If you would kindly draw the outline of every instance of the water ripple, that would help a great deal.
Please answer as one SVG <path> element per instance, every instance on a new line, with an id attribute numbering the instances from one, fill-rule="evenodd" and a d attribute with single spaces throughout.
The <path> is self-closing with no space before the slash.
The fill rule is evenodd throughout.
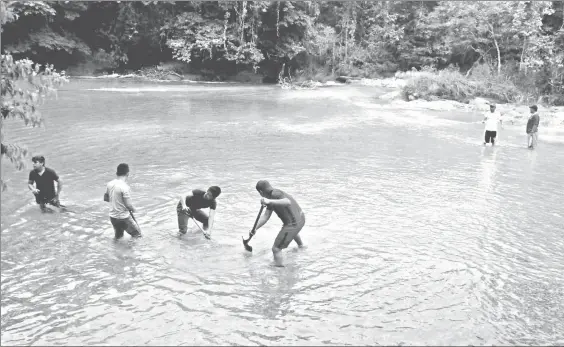
<path id="1" fill-rule="evenodd" d="M 48 127 L 38 131 L 7 121 L 7 140 L 16 139 L 47 157 L 47 166 L 55 168 L 66 184 L 61 197 L 71 212 L 41 214 L 25 185 L 27 172 L 2 171 L 13 190 L 2 194 L 1 324 L 2 344 L 49 345 L 111 344 L 116 345 L 230 345 L 555 344 L 563 343 L 564 241 L 561 234 L 564 217 L 559 190 L 564 172 L 560 164 L 564 158 L 557 144 L 544 143 L 535 151 L 525 150 L 519 130 L 506 129 L 498 148 L 484 148 L 478 135 L 483 130 L 466 115 L 446 119 L 388 105 L 367 108 L 372 92 L 351 87 L 302 93 L 285 92 L 275 88 L 224 86 L 152 86 L 87 80 L 59 93 L 59 100 L 47 103 Z M 286 268 L 273 268 L 270 248 L 281 223 L 274 217 L 252 238 L 253 254 L 244 252 L 240 237 L 248 234 L 260 207 L 255 182 L 266 178 L 298 199 L 308 218 L 301 235 L 308 248 L 298 250 L 294 243 L 284 253 Z M 130 184 L 144 238 L 115 241 L 102 194 L 120 161 L 131 164 Z M 178 235 L 175 207 L 181 193 L 212 185 L 222 186 L 212 240 L 206 240 L 192 223 L 187 235 Z M 220 96 L 210 101 L 210 91 Z"/>

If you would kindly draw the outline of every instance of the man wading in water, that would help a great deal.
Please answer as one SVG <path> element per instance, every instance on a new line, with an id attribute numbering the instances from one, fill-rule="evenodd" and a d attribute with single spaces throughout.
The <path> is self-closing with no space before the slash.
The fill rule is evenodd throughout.
<path id="1" fill-rule="evenodd" d="M 214 221 L 217 204 L 216 199 L 221 193 L 220 187 L 216 186 L 210 186 L 206 192 L 200 189 L 195 189 L 180 197 L 180 200 L 177 206 L 177 213 L 179 232 L 186 235 L 189 218 L 194 218 L 203 224 L 204 231 L 204 235 L 207 239 L 210 237 Z M 202 209 L 204 208 L 209 208 L 209 217 Z"/>
<path id="2" fill-rule="evenodd" d="M 59 208 L 61 207 L 59 200 L 59 196 L 63 186 L 62 182 L 54 170 L 45 167 L 45 158 L 42 156 L 34 156 L 32 159 L 34 169 L 30 171 L 28 182 L 28 187 L 32 192 L 35 195 L 36 203 L 39 204 L 42 212 L 47 212 L 46 204 L 49 204 Z M 57 182 L 57 189 L 55 189 L 55 182 Z"/>
<path id="3" fill-rule="evenodd" d="M 538 112 L 538 108 L 535 104 L 529 107 L 530 111 L 530 116 L 527 122 L 526 128 L 528 148 L 532 149 L 537 146 L 538 136 L 538 127 L 540 120 Z"/>
<path id="4" fill-rule="evenodd" d="M 109 213 L 111 223 L 115 232 L 115 240 L 119 239 L 123 237 L 125 231 L 133 237 L 140 237 L 142 236 L 138 225 L 134 219 L 132 213 L 136 211 L 131 202 L 130 187 L 126 182 L 129 175 L 129 168 L 128 164 L 122 163 L 118 165 L 116 174 L 117 178 L 111 181 L 107 185 L 107 189 L 104 195 L 104 201 L 111 203 L 111 209 Z"/>
<path id="5" fill-rule="evenodd" d="M 502 122 L 500 113 L 496 111 L 496 105 L 492 103 L 490 106 L 490 112 L 485 114 L 484 118 L 483 123 L 486 122 L 485 129 L 485 133 L 484 146 L 491 141 L 492 146 L 494 146 L 498 130 L 498 124 L 501 124 Z"/>
<path id="6" fill-rule="evenodd" d="M 305 216 L 299 205 L 292 196 L 278 189 L 274 189 L 267 180 L 259 180 L 256 185 L 256 189 L 262 197 L 261 204 L 267 207 L 266 211 L 262 217 L 258 221 L 255 231 L 268 222 L 273 210 L 282 221 L 283 225 L 275 240 L 272 248 L 275 265 L 279 267 L 283 267 L 281 254 L 281 250 L 287 248 L 293 239 L 301 249 L 304 246 L 300 236 L 298 235 L 305 224 Z"/>

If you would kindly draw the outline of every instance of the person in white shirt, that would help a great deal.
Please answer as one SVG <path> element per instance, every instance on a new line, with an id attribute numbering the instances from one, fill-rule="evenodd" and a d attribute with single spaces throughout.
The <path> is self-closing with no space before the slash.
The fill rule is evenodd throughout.
<path id="1" fill-rule="evenodd" d="M 134 218 L 132 213 L 136 211 L 131 202 L 130 187 L 126 182 L 129 175 L 129 165 L 122 163 L 117 166 L 116 178 L 108 183 L 106 192 L 104 195 L 104 201 L 111 203 L 111 209 L 109 213 L 111 223 L 113 226 L 115 233 L 115 240 L 119 239 L 123 237 L 125 231 L 133 237 L 142 237 L 140 229 Z"/>
<path id="2" fill-rule="evenodd" d="M 492 103 L 490 105 L 490 112 L 488 112 L 484 115 L 484 119 L 481 123 L 485 123 L 485 133 L 484 146 L 491 142 L 492 146 L 496 145 L 495 144 L 495 139 L 497 135 L 498 127 L 499 124 L 502 124 L 502 120 L 501 115 L 496 109 L 496 105 Z"/>

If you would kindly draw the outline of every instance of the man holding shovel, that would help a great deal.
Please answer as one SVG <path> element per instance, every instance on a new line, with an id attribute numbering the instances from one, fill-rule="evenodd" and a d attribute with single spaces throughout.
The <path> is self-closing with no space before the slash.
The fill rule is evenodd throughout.
<path id="1" fill-rule="evenodd" d="M 104 201 L 111 203 L 111 208 L 109 214 L 111 223 L 115 232 L 115 239 L 118 240 L 124 236 L 124 231 L 131 235 L 133 237 L 142 237 L 141 232 L 139 227 L 133 216 L 134 208 L 131 201 L 131 191 L 127 181 L 129 174 L 129 166 L 125 162 L 118 165 L 116 173 L 116 178 L 108 183 L 106 191 L 104 195 Z"/>
<path id="2" fill-rule="evenodd" d="M 213 227 L 217 203 L 216 199 L 221 193 L 221 188 L 217 186 L 211 186 L 206 191 L 199 189 L 194 189 L 187 193 L 181 196 L 177 205 L 177 216 L 179 231 L 182 234 L 186 234 L 189 218 L 194 218 L 203 224 L 203 229 L 202 231 L 205 237 L 209 239 L 211 236 L 211 232 Z M 209 216 L 201 209 L 209 208 Z"/>
<path id="3" fill-rule="evenodd" d="M 304 246 L 300 236 L 298 235 L 305 224 L 305 215 L 300 207 L 293 197 L 281 190 L 273 188 L 267 180 L 259 180 L 256 185 L 256 189 L 262 197 L 261 204 L 267 207 L 266 211 L 258 221 L 253 233 L 268 222 L 273 210 L 282 221 L 283 225 L 276 238 L 272 248 L 275 265 L 279 267 L 283 267 L 281 254 L 281 250 L 287 248 L 293 239 L 300 248 Z"/>

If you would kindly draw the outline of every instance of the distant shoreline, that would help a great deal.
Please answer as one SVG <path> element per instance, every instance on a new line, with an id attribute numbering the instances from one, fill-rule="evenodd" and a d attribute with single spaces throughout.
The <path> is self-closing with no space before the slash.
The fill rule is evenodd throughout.
<path id="1" fill-rule="evenodd" d="M 461 111 L 482 113 L 488 110 L 487 104 L 490 100 L 478 97 L 471 99 L 466 103 L 445 99 L 430 101 L 419 99 L 407 101 L 402 94 L 402 89 L 407 83 L 408 76 L 395 77 L 376 79 L 339 76 L 333 81 L 322 82 L 316 81 L 296 82 L 287 85 L 281 84 L 232 80 L 222 81 L 208 81 L 201 79 L 194 79 L 184 78 L 192 75 L 182 76 L 182 79 L 159 79 L 133 73 L 127 74 L 115 74 L 94 76 L 90 75 L 81 75 L 68 76 L 72 79 L 109 80 L 128 80 L 145 82 L 160 83 L 205 84 L 227 84 L 280 86 L 284 89 L 315 89 L 321 87 L 356 85 L 385 88 L 390 90 L 377 98 L 381 100 L 385 100 L 402 107 L 412 108 L 416 110 L 449 111 Z M 514 124 L 525 124 L 529 113 L 528 104 L 508 103 L 497 103 L 499 111 L 510 121 Z M 547 106 L 539 105 L 539 110 L 541 114 L 541 126 L 553 127 L 564 129 L 564 106 Z"/>

